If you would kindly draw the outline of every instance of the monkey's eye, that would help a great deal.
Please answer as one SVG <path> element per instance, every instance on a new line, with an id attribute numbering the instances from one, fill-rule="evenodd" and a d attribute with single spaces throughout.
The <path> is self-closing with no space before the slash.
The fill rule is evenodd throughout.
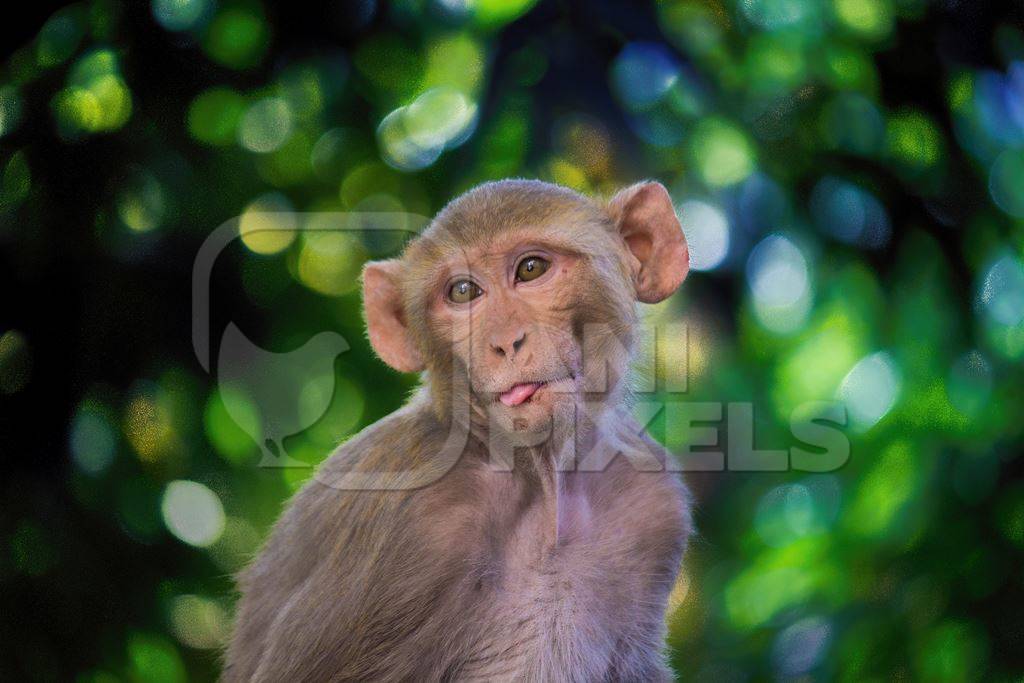
<path id="1" fill-rule="evenodd" d="M 478 297 L 483 293 L 479 286 L 469 280 L 458 280 L 451 285 L 448 291 L 448 296 L 449 300 L 455 303 L 466 303 Z"/>
<path id="2" fill-rule="evenodd" d="M 528 281 L 536 279 L 546 272 L 550 266 L 550 262 L 535 255 L 522 259 L 516 268 L 515 276 L 517 281 Z"/>

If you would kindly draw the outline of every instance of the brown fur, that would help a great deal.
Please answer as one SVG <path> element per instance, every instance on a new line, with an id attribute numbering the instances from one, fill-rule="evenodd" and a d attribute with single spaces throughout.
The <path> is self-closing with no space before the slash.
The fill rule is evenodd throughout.
<path id="1" fill-rule="evenodd" d="M 401 370 L 426 370 L 423 386 L 405 407 L 343 444 L 291 503 L 259 557 L 240 577 L 242 596 L 224 673 L 226 681 L 646 681 L 671 679 L 662 657 L 665 607 L 690 530 L 688 498 L 676 474 L 638 471 L 628 462 L 630 453 L 663 454 L 621 410 L 628 351 L 636 324 L 635 299 L 656 300 L 673 292 L 686 272 L 673 231 L 680 231 L 663 188 L 654 184 L 633 186 L 605 205 L 559 187 L 531 181 L 505 181 L 481 186 L 449 204 L 400 260 L 368 266 L 366 300 L 371 339 L 382 358 Z M 338 486 L 353 472 L 416 470 L 428 484 L 412 490 L 343 490 Z M 582 359 L 582 329 L 594 322 L 607 324 L 596 361 L 608 365 L 611 385 L 599 394 L 584 393 L 582 382 L 595 358 Z M 502 279 L 525 246 L 551 256 L 552 270 L 536 282 L 512 284 Z M 446 280 L 463 269 L 487 282 L 486 295 L 471 306 L 453 307 L 444 298 Z M 493 397 L 515 382 L 553 380 L 528 403 L 508 409 Z M 601 472 L 564 471 L 592 448 L 610 446 L 622 454 Z M 493 466 L 494 443 L 525 437 L 534 445 L 517 449 L 510 472 Z M 548 434 L 554 410 L 568 407 L 580 416 L 574 435 Z M 460 423 L 468 436 L 453 462 L 436 457 Z M 519 354 L 497 350 L 524 334 Z"/>

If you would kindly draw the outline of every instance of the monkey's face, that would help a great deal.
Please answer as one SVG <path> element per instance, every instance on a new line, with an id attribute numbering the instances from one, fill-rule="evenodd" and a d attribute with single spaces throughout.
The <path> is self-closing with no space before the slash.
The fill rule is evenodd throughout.
<path id="1" fill-rule="evenodd" d="M 643 183 L 622 191 L 606 205 L 566 189 L 534 181 L 504 181 L 483 185 L 456 199 L 437 216 L 427 232 L 409 245 L 401 259 L 368 264 L 364 272 L 364 296 L 370 340 L 382 360 L 402 371 L 428 370 L 433 397 L 440 407 L 449 409 L 464 399 L 471 403 L 474 417 L 518 431 L 546 430 L 559 404 L 590 411 L 620 387 L 636 326 L 635 301 L 654 303 L 672 294 L 687 274 L 688 250 L 667 191 L 656 183 Z"/>
<path id="2" fill-rule="evenodd" d="M 533 431 L 547 427 L 557 403 L 579 404 L 583 396 L 585 359 L 582 334 L 588 323 L 603 322 L 590 300 L 597 299 L 629 301 L 629 282 L 619 268 L 599 278 L 592 260 L 563 238 L 567 231 L 555 226 L 527 226 L 496 237 L 491 243 L 459 249 L 438 263 L 436 285 L 427 307 L 428 334 L 435 362 L 431 363 L 435 383 L 448 379 L 441 373 L 451 373 L 453 385 L 467 387 L 475 412 L 505 428 Z M 631 306 L 626 306 L 608 323 L 621 328 L 621 317 L 630 315 Z M 609 239 L 605 247 L 613 250 L 616 244 Z"/>

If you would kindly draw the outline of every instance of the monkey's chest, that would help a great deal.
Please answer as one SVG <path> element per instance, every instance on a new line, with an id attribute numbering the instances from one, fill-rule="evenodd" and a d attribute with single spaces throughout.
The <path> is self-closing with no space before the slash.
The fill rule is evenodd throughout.
<path id="1" fill-rule="evenodd" d="M 626 522 L 606 513 L 598 514 L 583 503 L 559 511 L 557 543 L 536 544 L 530 541 L 544 535 L 526 522 L 492 574 L 493 581 L 480 589 L 485 623 L 460 679 L 551 681 L 598 681 L 608 679 L 631 658 L 656 657 L 663 637 L 664 607 L 678 561 L 670 544 L 657 537 L 666 531 L 633 519 Z"/>

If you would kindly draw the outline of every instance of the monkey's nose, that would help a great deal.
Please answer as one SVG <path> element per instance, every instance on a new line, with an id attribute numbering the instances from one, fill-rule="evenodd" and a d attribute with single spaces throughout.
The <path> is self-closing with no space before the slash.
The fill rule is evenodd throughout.
<path id="1" fill-rule="evenodd" d="M 510 334 L 492 336 L 491 341 L 491 346 L 497 355 L 511 359 L 514 358 L 515 354 L 521 349 L 525 341 L 526 333 L 523 329 Z"/>

